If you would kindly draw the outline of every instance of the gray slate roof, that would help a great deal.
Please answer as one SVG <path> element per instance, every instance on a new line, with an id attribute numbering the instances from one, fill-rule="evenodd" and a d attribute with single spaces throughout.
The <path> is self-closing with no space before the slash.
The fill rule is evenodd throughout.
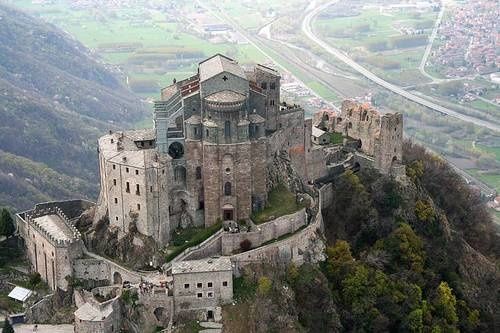
<path id="1" fill-rule="evenodd" d="M 199 64 L 200 83 L 218 74 L 223 72 L 227 72 L 239 77 L 246 79 L 247 78 L 243 69 L 237 62 L 227 57 L 220 54 L 216 54 L 216 55 L 212 57 L 205 60 Z"/>
<path id="2" fill-rule="evenodd" d="M 231 262 L 229 257 L 221 257 L 217 258 L 207 258 L 199 260 L 195 260 L 175 262 L 172 265 L 172 274 L 195 273 L 211 272 L 220 271 L 231 271 L 232 269 Z"/>

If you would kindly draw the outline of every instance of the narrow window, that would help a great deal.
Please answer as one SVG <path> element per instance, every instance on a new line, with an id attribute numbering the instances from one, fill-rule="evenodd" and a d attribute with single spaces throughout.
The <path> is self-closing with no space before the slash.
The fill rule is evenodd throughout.
<path id="1" fill-rule="evenodd" d="M 227 281 L 223 281 L 222 284 L 225 288 L 226 287 L 228 286 L 228 282 Z"/>
<path id="2" fill-rule="evenodd" d="M 184 284 L 184 288 L 187 289 L 189 289 L 189 284 Z"/>
<path id="3" fill-rule="evenodd" d="M 130 168 L 126 167 L 126 173 L 129 173 L 129 169 Z"/>
<path id="4" fill-rule="evenodd" d="M 202 177 L 202 169 L 199 165 L 196 169 L 196 179 L 201 179 Z"/>
<path id="5" fill-rule="evenodd" d="M 226 138 L 230 138 L 231 134 L 231 124 L 229 120 L 226 120 L 225 123 L 224 129 L 224 133 Z"/>
<path id="6" fill-rule="evenodd" d="M 118 198 L 114 198 L 115 205 L 116 204 L 118 204 Z"/>
<path id="7" fill-rule="evenodd" d="M 194 127 L 194 135 L 195 137 L 198 136 L 198 128 L 196 127 Z"/>
<path id="8" fill-rule="evenodd" d="M 276 86 L 275 82 L 271 82 L 270 85 L 270 89 L 273 90 L 277 87 Z"/>
<path id="9" fill-rule="evenodd" d="M 202 298 L 202 293 L 197 293 L 197 297 L 200 298 Z"/>
<path id="10" fill-rule="evenodd" d="M 111 139 L 111 143 L 113 144 L 114 143 L 114 139 Z"/>
<path id="11" fill-rule="evenodd" d="M 275 104 L 274 100 L 270 100 L 270 105 L 272 106 L 276 105 Z"/>
<path id="12" fill-rule="evenodd" d="M 115 187 L 117 183 L 116 179 L 113 179 L 113 184 Z"/>
<path id="13" fill-rule="evenodd" d="M 153 192 L 153 188 L 154 187 L 150 186 L 150 192 Z"/>
<path id="14" fill-rule="evenodd" d="M 136 195 L 140 195 L 140 189 L 139 184 L 136 184 Z"/>
<path id="15" fill-rule="evenodd" d="M 126 192 L 129 193 L 130 193 L 130 186 L 129 182 L 126 182 Z"/>
<path id="16" fill-rule="evenodd" d="M 115 219 L 117 222 L 119 218 L 118 217 L 117 215 L 115 218 Z"/>
<path id="17" fill-rule="evenodd" d="M 137 204 L 137 210 L 139 210 L 140 212 L 141 208 L 140 204 Z"/>
<path id="18" fill-rule="evenodd" d="M 114 165 L 112 167 L 114 171 L 116 169 L 116 165 L 112 164 Z"/>
<path id="19" fill-rule="evenodd" d="M 213 283 L 212 282 L 208 282 L 207 284 L 208 288 L 212 288 L 213 287 Z"/>
<path id="20" fill-rule="evenodd" d="M 226 182 L 224 186 L 224 194 L 227 196 L 231 196 L 232 188 L 230 187 L 232 187 L 230 182 Z"/>
<path id="21" fill-rule="evenodd" d="M 207 295 L 207 297 L 211 298 L 215 297 L 214 296 L 213 292 L 208 292 Z"/>
<path id="22" fill-rule="evenodd" d="M 135 170 L 135 174 L 138 175 L 139 174 L 139 170 Z"/>
<path id="23" fill-rule="evenodd" d="M 206 136 L 208 139 L 209 135 L 209 131 L 210 130 L 206 129 Z"/>

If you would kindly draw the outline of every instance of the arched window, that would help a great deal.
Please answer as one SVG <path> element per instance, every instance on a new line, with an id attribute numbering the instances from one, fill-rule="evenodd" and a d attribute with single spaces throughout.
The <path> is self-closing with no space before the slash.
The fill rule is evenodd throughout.
<path id="1" fill-rule="evenodd" d="M 224 133 L 226 138 L 230 138 L 231 134 L 231 124 L 229 120 L 226 120 L 225 123 L 224 129 Z"/>
<path id="2" fill-rule="evenodd" d="M 196 179 L 201 179 L 202 177 L 202 169 L 199 165 L 196 169 Z"/>
<path id="3" fill-rule="evenodd" d="M 226 182 L 224 186 L 224 193 L 226 196 L 230 196 L 232 191 L 232 186 L 230 182 Z"/>

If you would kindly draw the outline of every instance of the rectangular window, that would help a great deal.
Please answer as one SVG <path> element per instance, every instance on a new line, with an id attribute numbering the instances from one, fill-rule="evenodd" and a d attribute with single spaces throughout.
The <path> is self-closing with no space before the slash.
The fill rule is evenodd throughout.
<path id="1" fill-rule="evenodd" d="M 197 293 L 197 297 L 200 298 L 202 298 L 202 293 Z"/>
<path id="2" fill-rule="evenodd" d="M 139 184 L 136 184 L 136 195 L 140 195 L 140 188 Z"/>
<path id="3" fill-rule="evenodd" d="M 213 287 L 213 283 L 212 282 L 208 282 L 207 286 L 208 284 L 208 288 L 212 288 Z"/>
<path id="4" fill-rule="evenodd" d="M 116 169 L 116 165 L 112 164 L 114 165 L 112 167 L 114 171 Z"/>
<path id="5" fill-rule="evenodd" d="M 113 144 L 114 143 L 114 139 L 111 139 L 111 143 Z"/>
<path id="6" fill-rule="evenodd" d="M 137 204 L 137 210 L 139 210 L 140 212 L 141 208 L 140 204 Z"/>
<path id="7" fill-rule="evenodd" d="M 135 170 L 135 174 L 138 175 L 139 174 L 139 170 Z"/>
<path id="8" fill-rule="evenodd" d="M 226 287 L 228 286 L 228 282 L 227 281 L 223 281 L 222 284 L 225 288 Z"/>
<path id="9" fill-rule="evenodd" d="M 116 179 L 113 179 L 113 184 L 115 187 L 117 183 Z"/>
<path id="10" fill-rule="evenodd" d="M 207 295 L 207 297 L 212 298 L 214 297 L 214 293 L 212 292 L 208 292 Z"/>
<path id="11" fill-rule="evenodd" d="M 276 83 L 275 82 L 271 82 L 270 85 L 270 89 L 274 90 L 276 87 Z"/>
<path id="12" fill-rule="evenodd" d="M 130 186 L 129 182 L 126 182 L 126 192 L 129 193 L 130 193 Z"/>
<path id="13" fill-rule="evenodd" d="M 197 288 L 202 288 L 202 283 L 197 283 Z"/>
<path id="14" fill-rule="evenodd" d="M 118 198 L 114 198 L 115 205 L 116 204 L 118 204 Z"/>
<path id="15" fill-rule="evenodd" d="M 115 219 L 117 222 L 119 218 L 118 217 L 117 215 L 115 218 Z"/>
<path id="16" fill-rule="evenodd" d="M 129 168 L 127 166 L 126 168 L 126 173 L 130 172 L 129 171 Z"/>
<path id="17" fill-rule="evenodd" d="M 194 135 L 197 136 L 198 136 L 198 128 L 196 127 L 194 127 Z"/>
<path id="18" fill-rule="evenodd" d="M 275 104 L 274 100 L 270 100 L 270 105 L 272 106 L 276 105 Z"/>
<path id="19" fill-rule="evenodd" d="M 184 284 L 184 288 L 187 289 L 189 289 L 190 284 L 189 286 L 189 284 Z"/>
<path id="20" fill-rule="evenodd" d="M 153 188 L 154 187 L 150 186 L 150 192 L 153 192 Z"/>

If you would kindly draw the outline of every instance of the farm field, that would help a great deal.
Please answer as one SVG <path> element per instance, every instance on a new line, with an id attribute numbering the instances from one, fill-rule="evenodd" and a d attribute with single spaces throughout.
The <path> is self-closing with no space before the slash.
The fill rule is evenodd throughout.
<path id="1" fill-rule="evenodd" d="M 265 57 L 259 51 L 249 44 L 231 44 L 227 42 L 212 43 L 202 36 L 182 28 L 184 25 L 182 19 L 163 8 L 146 5 L 145 1 L 131 2 L 130 6 L 125 8 L 111 8 L 103 6 L 99 7 L 79 8 L 72 7 L 68 1 L 56 1 L 52 4 L 37 4 L 24 0 L 10 0 L 11 4 L 40 17 L 66 31 L 101 57 L 104 62 L 119 66 L 126 75 L 126 79 L 133 91 L 146 98 L 157 98 L 160 87 L 171 83 L 174 78 L 179 79 L 192 74 L 195 70 L 193 63 L 215 53 L 224 53 L 237 59 L 242 63 L 264 61 Z M 196 12 L 192 4 L 187 4 L 185 8 L 175 8 L 176 11 Z"/>
<path id="2" fill-rule="evenodd" d="M 332 45 L 345 51 L 354 59 L 391 82 L 404 86 L 426 83 L 431 81 L 417 70 L 423 56 L 427 42 L 427 37 L 431 31 L 437 16 L 437 12 L 406 12 L 394 14 L 386 13 L 381 13 L 379 9 L 373 8 L 361 9 L 358 16 L 338 17 L 319 16 L 313 25 L 317 32 L 321 35 Z M 419 33 L 414 35 L 405 35 L 403 31 L 419 29 Z"/>

